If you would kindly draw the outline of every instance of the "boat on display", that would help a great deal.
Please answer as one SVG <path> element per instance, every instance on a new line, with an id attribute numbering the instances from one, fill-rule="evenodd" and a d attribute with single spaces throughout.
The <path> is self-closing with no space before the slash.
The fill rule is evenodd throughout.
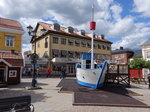
<path id="1" fill-rule="evenodd" d="M 94 41 L 93 43 L 94 30 L 96 29 L 96 22 L 94 20 L 94 5 L 92 8 L 92 21 L 90 23 L 90 30 L 92 31 L 91 42 L 91 53 L 83 53 L 82 56 L 81 63 L 78 63 L 76 67 L 76 73 L 77 83 L 80 85 L 89 87 L 94 88 L 99 88 L 103 86 L 104 85 L 105 75 L 106 70 L 107 66 L 107 60 L 104 61 L 102 66 L 99 65 L 101 64 L 94 64 L 95 58 L 94 60 L 93 45 Z"/>

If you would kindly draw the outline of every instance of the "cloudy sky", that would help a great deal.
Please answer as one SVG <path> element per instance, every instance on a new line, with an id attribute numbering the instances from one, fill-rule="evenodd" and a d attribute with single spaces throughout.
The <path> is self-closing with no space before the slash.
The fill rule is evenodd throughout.
<path id="1" fill-rule="evenodd" d="M 88 32 L 90 32 L 89 29 L 89 22 L 91 19 L 91 5 L 95 3 L 95 20 L 97 23 L 97 28 L 95 32 L 98 34 L 104 34 L 107 40 L 109 40 L 113 42 L 112 48 L 114 49 L 118 48 L 122 46 L 126 48 L 136 49 L 145 41 L 149 38 L 150 38 L 150 0 L 0 0 L 0 17 L 8 18 L 20 21 L 20 22 L 24 28 L 25 32 L 26 30 L 26 26 L 31 25 L 35 27 L 36 23 L 40 21 L 41 21 L 49 23 L 53 23 L 57 22 L 63 26 L 72 26 L 75 28 L 80 29 L 78 30 L 84 29 Z M 23 51 L 25 51 L 31 49 L 29 41 L 30 41 L 30 37 L 29 37 L 26 32 L 23 37 Z"/>

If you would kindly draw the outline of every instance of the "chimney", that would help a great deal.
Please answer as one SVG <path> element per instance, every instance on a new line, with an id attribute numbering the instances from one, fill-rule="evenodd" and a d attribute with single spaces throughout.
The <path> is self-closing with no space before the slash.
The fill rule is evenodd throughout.
<path id="1" fill-rule="evenodd" d="M 120 50 L 123 50 L 123 47 L 121 45 Z"/>

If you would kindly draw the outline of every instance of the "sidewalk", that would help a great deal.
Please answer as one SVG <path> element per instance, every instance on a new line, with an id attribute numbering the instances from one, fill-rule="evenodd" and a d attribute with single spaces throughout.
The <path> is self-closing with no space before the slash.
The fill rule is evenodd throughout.
<path id="1" fill-rule="evenodd" d="M 59 78 L 44 78 L 38 79 L 38 84 L 44 89 L 38 90 L 25 90 L 24 87 L 26 86 L 30 86 L 31 84 L 31 78 L 23 78 L 22 81 L 22 83 L 18 85 L 12 85 L 8 87 L 10 88 L 0 88 L 0 97 L 8 97 L 20 95 L 31 95 L 32 99 L 32 103 L 35 107 L 35 112 L 149 112 L 150 110 L 150 108 L 137 108 L 121 107 L 117 107 L 99 106 L 73 106 L 72 104 L 73 100 L 73 94 L 65 93 L 58 93 L 59 87 L 56 87 L 60 80 Z M 130 84 L 133 86 L 130 88 L 129 89 L 140 94 L 143 94 L 143 96 L 132 96 L 135 98 L 140 101 L 147 104 L 148 105 L 150 105 L 150 90 L 148 89 L 148 85 Z"/>

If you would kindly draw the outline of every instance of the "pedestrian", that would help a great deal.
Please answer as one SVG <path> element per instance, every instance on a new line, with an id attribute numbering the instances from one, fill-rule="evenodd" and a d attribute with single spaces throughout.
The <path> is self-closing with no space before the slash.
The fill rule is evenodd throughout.
<path id="1" fill-rule="evenodd" d="M 65 67 L 62 67 L 61 69 L 61 73 L 60 78 L 65 78 L 66 72 L 66 71 Z"/>
<path id="2" fill-rule="evenodd" d="M 36 78 L 39 78 L 40 77 L 39 72 L 39 68 L 37 68 L 36 71 Z"/>
<path id="3" fill-rule="evenodd" d="M 47 75 L 46 76 L 47 78 L 50 77 L 51 73 L 51 69 L 52 68 L 48 67 L 46 73 Z"/>

